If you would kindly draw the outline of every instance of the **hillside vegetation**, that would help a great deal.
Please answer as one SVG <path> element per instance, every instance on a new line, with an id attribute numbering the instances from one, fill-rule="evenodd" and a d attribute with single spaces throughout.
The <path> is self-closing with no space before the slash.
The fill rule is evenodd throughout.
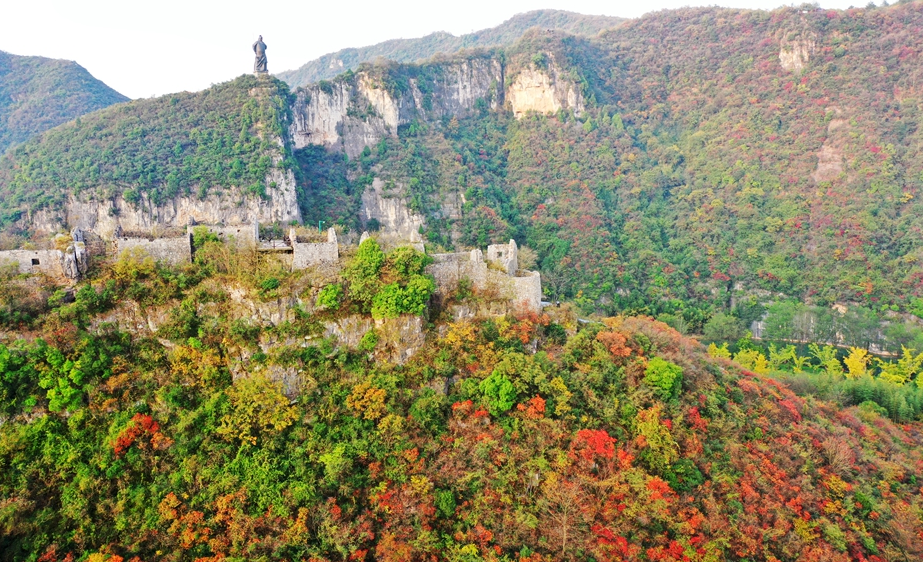
<path id="1" fill-rule="evenodd" d="M 911 311 L 921 291 L 920 189 L 923 185 L 921 150 L 921 101 L 923 4 L 917 2 L 878 9 L 745 11 L 713 8 L 661 12 L 630 21 L 591 40 L 547 32 L 531 33 L 505 52 L 508 82 L 521 67 L 545 68 L 551 61 L 579 84 L 587 100 L 585 112 L 513 119 L 509 113 L 484 111 L 475 118 L 411 124 L 399 137 L 372 149 L 359 165 L 381 174 L 415 178 L 409 190 L 421 210 L 429 199 L 436 210 L 450 193 L 464 194 L 463 218 L 451 225 L 436 211 L 430 213 L 429 241 L 445 245 L 453 228 L 465 246 L 512 238 L 537 250 L 543 276 L 563 295 L 603 312 L 631 309 L 678 315 L 697 331 L 714 311 L 725 310 L 752 319 L 745 310 L 731 311 L 731 306 L 777 294 L 827 308 L 836 301 L 861 305 L 876 314 Z M 800 44 L 810 53 L 801 70 L 781 66 L 780 55 Z"/>
<path id="2" fill-rule="evenodd" d="M 22 142 L 37 134 L 90 112 L 129 100 L 92 76 L 75 62 L 37 57 L 18 56 L 0 51 L 0 153 L 5 152 L 9 147 Z"/>
<path id="3" fill-rule="evenodd" d="M 591 16 L 559 10 L 537 10 L 515 15 L 498 26 L 455 37 L 447 32 L 438 32 L 416 39 L 396 39 L 366 47 L 345 49 L 325 55 L 296 69 L 282 72 L 275 75 L 290 84 L 294 88 L 334 77 L 344 72 L 357 69 L 360 64 L 374 61 L 379 58 L 400 62 L 412 62 L 429 58 L 439 53 L 450 54 L 463 49 L 487 48 L 510 45 L 520 38 L 526 30 L 534 27 L 559 30 L 578 35 L 593 36 L 601 31 L 618 25 L 624 19 L 604 16 Z"/>
<path id="4" fill-rule="evenodd" d="M 233 81 L 195 93 L 179 93 L 159 98 L 134 101 L 88 115 L 47 132 L 35 141 L 17 147 L 0 160 L 0 180 L 5 198 L 2 222 L 7 225 L 19 219 L 23 211 L 45 207 L 60 208 L 69 196 L 102 199 L 120 196 L 133 203 L 141 202 L 142 197 L 156 205 L 179 195 L 205 197 L 211 189 L 239 187 L 255 194 L 265 193 L 265 179 L 272 162 L 266 150 L 278 147 L 275 139 L 281 138 L 287 111 L 288 90 L 284 83 L 275 80 L 261 81 L 252 76 L 243 76 Z"/>
<path id="5" fill-rule="evenodd" d="M 786 299 L 805 304 L 811 314 L 845 302 L 864 319 L 914 321 L 909 314 L 923 311 L 923 275 L 921 89 L 923 82 L 923 4 L 916 2 L 881 8 L 833 10 L 783 8 L 772 12 L 710 8 L 663 11 L 625 22 L 592 38 L 534 29 L 503 50 L 456 54 L 501 60 L 506 84 L 496 84 L 496 96 L 525 72 L 551 73 L 580 91 L 583 110 L 514 117 L 508 105 L 492 111 L 486 101 L 462 117 L 407 120 L 353 159 L 315 145 L 286 153 L 282 164 L 297 171 L 300 206 L 304 220 L 336 222 L 346 229 L 360 229 L 361 194 L 378 176 L 427 220 L 424 235 L 432 247 L 465 248 L 513 239 L 534 250 L 550 297 L 575 300 L 584 310 L 610 314 L 634 311 L 670 319 L 672 324 L 699 333 L 717 313 L 730 314 L 741 329 L 760 317 L 769 301 Z M 44 206 L 58 205 L 70 192 L 162 201 L 178 193 L 196 197 L 230 186 L 259 188 L 267 160 L 257 126 L 279 133 L 287 151 L 290 97 L 281 81 L 273 82 L 274 93 L 259 103 L 249 94 L 252 78 L 245 77 L 205 91 L 125 104 L 54 130 L 17 148 L 0 162 L 0 208 L 8 225 Z M 381 63 L 360 68 L 385 96 L 409 95 L 415 82 L 424 108 L 449 59 L 442 57 L 416 65 Z M 320 92 L 355 86 L 359 73 L 319 84 Z M 356 122 L 379 117 L 371 105 L 345 109 Z"/>
<path id="6" fill-rule="evenodd" d="M 290 256 L 242 249 L 199 227 L 192 232 L 193 263 L 170 267 L 138 252 L 92 256 L 88 275 L 71 287 L 0 266 L 0 558 L 28 562 L 222 561 L 671 562 L 907 562 L 923 559 L 923 290 L 923 2 L 841 11 L 802 6 L 769 12 L 707 8 L 657 12 L 589 37 L 533 28 L 511 45 L 412 64 L 375 62 L 293 95 L 282 80 L 244 76 L 201 92 L 119 104 L 47 131 L 0 157 L 1 231 L 52 243 L 35 218 L 77 199 L 121 199 L 137 209 L 195 203 L 227 191 L 270 197 L 269 169 L 291 170 L 303 219 L 338 229 L 340 261 L 292 272 Z M 351 245 L 364 228 L 362 194 L 372 185 L 426 219 L 421 231 L 429 250 L 470 249 L 515 238 L 524 270 L 536 261 L 547 296 L 560 302 L 530 314 L 510 315 L 508 297 L 464 279 L 448 293 L 426 272 L 432 257 L 373 238 Z M 340 145 L 295 147 L 292 123 L 334 115 L 341 119 L 325 133 L 362 139 L 348 158 Z M 531 80 L 531 96 L 554 87 L 571 93 L 565 110 L 515 114 L 507 92 Z M 444 114 L 436 93 L 462 91 L 448 66 L 479 68 L 483 98 Z M 386 123 L 372 97 L 406 110 Z M 743 329 L 763 318 L 762 342 Z M 335 108 L 321 116 L 306 95 Z M 277 239 L 291 225 L 263 224 Z M 706 345 L 680 331 L 702 333 Z"/>
<path id="7" fill-rule="evenodd" d="M 374 330 L 351 349 L 323 336 L 322 323 L 366 311 L 365 297 L 406 276 L 409 288 L 423 263 L 412 249 L 384 255 L 367 241 L 338 278 L 317 270 L 290 274 L 274 257 L 238 253 L 199 233 L 195 264 L 170 270 L 138 255 L 126 255 L 66 296 L 61 290 L 29 319 L 3 318 L 23 338 L 0 344 L 0 547 L 6 560 L 219 560 L 223 559 L 520 561 L 585 560 L 689 561 L 694 560 L 915 560 L 923 556 L 920 485 L 923 439 L 918 420 L 897 426 L 874 399 L 834 392 L 831 401 L 793 392 L 786 384 L 708 355 L 700 344 L 647 317 L 618 317 L 579 326 L 564 308 L 542 315 L 456 322 L 432 308 L 426 345 L 402 366 L 369 359 L 387 345 L 388 334 Z M 468 292 L 448 302 L 471 306 L 490 295 Z M 132 319 L 138 308 L 158 323 L 152 333 Z M 268 321 L 261 311 L 288 302 L 280 321 Z M 28 295 L 7 295 L 15 306 Z M 7 278 L 4 289 L 25 281 Z"/>

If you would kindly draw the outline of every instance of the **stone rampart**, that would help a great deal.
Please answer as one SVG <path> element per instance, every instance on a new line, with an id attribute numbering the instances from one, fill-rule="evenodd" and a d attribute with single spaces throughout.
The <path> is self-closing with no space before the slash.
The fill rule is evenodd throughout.
<path id="1" fill-rule="evenodd" d="M 488 268 L 480 250 L 475 249 L 469 252 L 464 252 L 432 255 L 434 262 L 427 267 L 427 272 L 434 277 L 437 287 L 437 291 L 442 294 L 448 294 L 457 291 L 461 280 L 466 279 L 470 282 L 473 288 L 480 289 L 484 288 L 486 283 Z"/>
<path id="2" fill-rule="evenodd" d="M 202 227 L 214 234 L 223 242 L 227 243 L 233 241 L 238 247 L 245 248 L 258 246 L 259 240 L 259 223 L 255 222 L 251 224 L 226 226 L 228 225 L 190 225 L 187 232 L 191 235 L 196 228 Z"/>
<path id="3" fill-rule="evenodd" d="M 511 240 L 509 244 L 494 245 L 488 246 L 488 258 L 486 262 L 481 251 L 477 249 L 465 252 L 432 255 L 434 262 L 427 267 L 427 272 L 434 277 L 439 295 L 445 296 L 458 291 L 460 280 L 467 279 L 474 290 L 487 294 L 494 298 L 509 301 L 513 310 L 518 313 L 541 312 L 541 282 L 539 272 L 526 271 L 520 276 L 517 272 L 517 250 L 515 242 Z"/>
<path id="4" fill-rule="evenodd" d="M 540 274 L 536 271 L 528 271 L 522 276 L 511 277 L 513 285 L 513 296 L 512 300 L 514 309 L 518 312 L 541 312 L 541 300 L 542 294 Z"/>
<path id="5" fill-rule="evenodd" d="M 179 237 L 164 238 L 128 237 L 120 237 L 116 239 L 117 249 L 117 256 L 126 251 L 140 249 L 156 260 L 172 264 L 190 263 L 192 259 L 192 250 L 191 239 L 189 235 L 184 235 Z"/>
<path id="6" fill-rule="evenodd" d="M 64 276 L 64 254 L 58 250 L 10 250 L 8 251 L 0 251 L 0 264 L 9 265 L 14 263 L 18 265 L 19 273 L 24 274 L 42 273 L 53 276 Z"/>
<path id="7" fill-rule="evenodd" d="M 512 239 L 506 244 L 499 244 L 489 245 L 487 249 L 487 261 L 497 263 L 510 275 L 515 275 L 518 270 L 518 248 L 516 242 Z"/>
<path id="8" fill-rule="evenodd" d="M 305 243 L 299 242 L 294 229 L 290 231 L 289 239 L 290 237 L 293 252 L 292 267 L 293 270 L 305 269 L 310 266 L 325 263 L 337 262 L 339 258 L 337 235 L 334 229 L 330 228 L 327 232 L 327 241 L 319 243 Z"/>

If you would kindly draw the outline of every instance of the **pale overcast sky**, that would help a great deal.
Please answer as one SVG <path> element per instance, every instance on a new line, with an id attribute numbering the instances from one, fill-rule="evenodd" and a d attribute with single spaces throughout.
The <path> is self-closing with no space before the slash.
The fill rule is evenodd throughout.
<path id="1" fill-rule="evenodd" d="M 194 0 L 10 0 L 0 10 L 0 50 L 21 55 L 36 55 L 74 60 L 110 86 L 133 99 L 185 90 L 196 91 L 253 70 L 251 45 L 260 33 L 266 42 L 270 73 L 292 69 L 324 54 L 344 48 L 369 45 L 389 39 L 419 37 L 435 31 L 447 31 L 455 35 L 495 26 L 517 13 L 544 8 L 623 17 L 636 17 L 653 10 L 714 3 L 689 0 L 607 1 L 585 0 L 459 0 L 455 1 L 369 0 L 335 1 L 229 0 L 205 2 Z M 736 7 L 771 9 L 783 4 L 777 0 L 723 0 L 717 4 Z M 865 6 L 861 0 L 825 0 L 820 4 L 826 8 L 845 8 L 851 5 Z"/>

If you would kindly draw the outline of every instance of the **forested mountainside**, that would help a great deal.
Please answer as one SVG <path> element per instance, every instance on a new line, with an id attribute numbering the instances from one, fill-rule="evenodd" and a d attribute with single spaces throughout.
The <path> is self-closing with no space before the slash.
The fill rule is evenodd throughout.
<path id="1" fill-rule="evenodd" d="M 94 216 L 113 221 L 141 215 L 158 200 L 172 209 L 232 186 L 279 210 L 296 206 L 303 220 L 336 222 L 348 229 L 370 228 L 369 200 L 404 204 L 433 247 L 466 248 L 513 239 L 533 250 L 551 296 L 573 299 L 586 309 L 608 313 L 629 310 L 680 317 L 695 331 L 716 311 L 729 311 L 748 322 L 762 314 L 747 307 L 767 298 L 790 297 L 810 305 L 856 304 L 878 314 L 918 310 L 923 272 L 920 215 L 923 166 L 920 150 L 923 3 L 915 2 L 880 8 L 841 11 L 785 8 L 770 12 L 711 8 L 664 11 L 624 23 L 593 38 L 535 30 L 504 50 L 457 54 L 417 65 L 377 63 L 289 94 L 279 81 L 262 83 L 275 93 L 259 97 L 256 79 L 242 78 L 203 92 L 124 104 L 53 130 L 7 154 L 0 164 L 0 204 L 9 231 L 59 224 L 82 209 L 72 199 L 101 193 L 114 203 Z M 269 193 L 277 181 L 260 175 L 293 172 L 298 203 L 278 205 Z M 184 214 L 158 208 L 155 213 L 180 223 Z M 253 147 L 269 148 L 277 139 L 283 144 L 276 154 L 254 152 Z"/>
<path id="2" fill-rule="evenodd" d="M 0 153 L 4 152 L 11 146 L 24 141 L 37 134 L 85 114 L 129 99 L 92 77 L 83 67 L 74 62 L 37 57 L 19 56 L 0 51 Z"/>
<path id="3" fill-rule="evenodd" d="M 295 90 L 269 76 L 244 76 L 206 90 L 118 104 L 41 133 L 0 157 L 0 246 L 82 247 L 81 280 L 67 282 L 7 262 L 0 267 L 0 558 L 17 561 L 114 562 L 224 560 L 522 562 L 584 561 L 909 561 L 923 559 L 923 350 L 921 281 L 923 2 L 829 12 L 808 6 L 768 12 L 709 8 L 658 12 L 588 37 L 534 28 L 509 47 L 452 53 L 416 65 L 380 61 Z M 143 251 L 103 252 L 121 228 L 150 238 L 196 221 L 210 225 L 251 225 L 316 241 L 327 226 L 334 259 L 293 271 L 294 255 L 223 241 L 206 226 L 192 227 L 177 266 L 155 261 Z M 499 287 L 463 278 L 437 285 L 434 253 L 446 250 L 500 274 L 476 249 L 513 238 L 511 269 L 539 267 L 547 296 L 566 302 L 518 313 Z M 745 322 L 761 319 L 768 309 L 762 342 L 741 331 Z M 894 358 L 869 355 L 883 332 Z M 652 315 L 712 340 L 707 348 Z"/>
<path id="4" fill-rule="evenodd" d="M 212 223 L 230 219 L 245 223 L 255 219 L 286 222 L 299 217 L 294 196 L 294 181 L 278 173 L 286 167 L 286 146 L 282 141 L 287 113 L 288 88 L 282 82 L 246 76 L 196 93 L 179 93 L 159 98 L 133 101 L 90 114 L 45 133 L 38 139 L 12 150 L 3 160 L 0 182 L 6 201 L 1 219 L 8 229 L 14 222 L 25 220 L 34 227 L 49 229 L 78 226 L 112 232 L 116 223 L 128 230 L 148 230 L 158 225 L 186 225 L 189 217 L 186 209 L 173 203 L 178 199 L 205 204 Z M 78 223 L 67 225 L 66 214 Z M 77 198 L 89 205 L 72 205 Z M 108 214 L 119 219 L 109 225 Z M 46 218 L 41 210 L 53 210 Z M 111 207 L 115 199 L 122 207 Z"/>
<path id="5" fill-rule="evenodd" d="M 873 308 L 907 310 L 920 291 L 920 191 L 922 181 L 920 93 L 923 5 L 919 2 L 883 8 L 842 11 L 781 9 L 773 12 L 706 9 L 667 11 L 630 21 L 592 40 L 535 32 L 504 52 L 503 85 L 475 117 L 406 120 L 398 140 L 389 139 L 358 158 L 359 181 L 368 180 L 367 171 L 414 177 L 408 188 L 421 213 L 428 213 L 428 235 L 434 243 L 468 245 L 513 237 L 536 250 L 547 287 L 593 308 L 610 311 L 632 309 L 681 315 L 697 330 L 708 314 L 702 306 L 727 307 L 782 294 L 823 307 L 839 301 Z M 518 112 L 549 75 L 577 85 L 581 96 L 546 105 L 555 115 Z M 393 72 L 389 83 L 398 92 L 414 74 L 420 82 L 434 65 Z M 522 77 L 536 87 L 517 89 Z M 334 206 L 316 212 L 335 214 Z"/>
<path id="6" fill-rule="evenodd" d="M 923 401 L 917 382 L 899 387 L 870 377 L 825 379 L 811 363 L 791 386 L 708 355 L 700 344 L 649 318 L 627 316 L 580 324 L 567 307 L 551 307 L 543 314 L 455 320 L 457 314 L 490 304 L 491 293 L 461 290 L 410 314 L 384 310 L 395 324 L 374 324 L 369 317 L 392 284 L 417 280 L 427 258 L 408 247 L 385 254 L 368 239 L 339 273 L 316 268 L 292 273 L 275 254 L 258 255 L 228 246 L 197 230 L 195 263 L 170 268 L 135 253 L 98 268 L 73 291 L 61 290 L 3 271 L 5 341 L 0 346 L 0 546 L 4 560 L 120 562 L 126 560 L 496 561 L 629 560 L 641 561 L 742 560 L 909 561 L 923 557 L 920 480 L 923 440 L 918 419 Z M 410 346 L 417 349 L 402 365 L 384 359 Z M 818 398 L 813 387 L 828 386 L 832 400 Z M 411 326 L 412 337 L 397 336 L 402 324 Z M 902 405 L 893 416 L 884 408 L 896 400 Z"/>
<path id="7" fill-rule="evenodd" d="M 624 19 L 604 16 L 592 16 L 560 10 L 536 10 L 516 15 L 498 26 L 455 37 L 447 32 L 438 32 L 416 39 L 396 39 L 365 47 L 345 49 L 325 55 L 296 69 L 277 73 L 277 77 L 294 87 L 303 86 L 325 79 L 330 79 L 349 70 L 354 70 L 362 63 L 374 61 L 379 58 L 400 62 L 414 62 L 429 58 L 439 53 L 451 54 L 461 49 L 488 48 L 513 44 L 527 30 L 534 27 L 558 30 L 582 36 L 594 36 L 601 31 L 618 25 Z"/>

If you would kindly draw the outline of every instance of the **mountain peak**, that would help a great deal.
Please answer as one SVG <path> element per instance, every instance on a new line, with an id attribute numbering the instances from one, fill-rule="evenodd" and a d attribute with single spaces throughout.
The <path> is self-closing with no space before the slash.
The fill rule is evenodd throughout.
<path id="1" fill-rule="evenodd" d="M 92 76 L 87 70 L 74 61 L 32 56 L 20 56 L 0 51 L 0 153 L 32 136 L 84 114 L 128 99 Z"/>

